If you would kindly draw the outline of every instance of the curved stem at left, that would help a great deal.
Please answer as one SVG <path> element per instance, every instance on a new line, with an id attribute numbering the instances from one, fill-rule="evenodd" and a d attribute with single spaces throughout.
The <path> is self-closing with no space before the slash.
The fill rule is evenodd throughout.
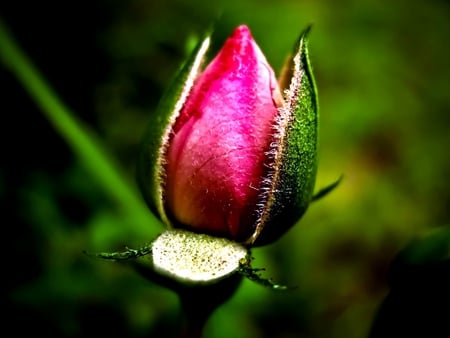
<path id="1" fill-rule="evenodd" d="M 139 196 L 133 185 L 122 172 L 121 168 L 109 154 L 99 138 L 88 126 L 82 123 L 76 116 L 60 99 L 20 47 L 4 22 L 0 19 L 0 62 L 13 74 L 47 119 L 70 147 L 82 164 L 106 192 L 127 214 L 134 224 L 141 225 L 156 222 Z"/>

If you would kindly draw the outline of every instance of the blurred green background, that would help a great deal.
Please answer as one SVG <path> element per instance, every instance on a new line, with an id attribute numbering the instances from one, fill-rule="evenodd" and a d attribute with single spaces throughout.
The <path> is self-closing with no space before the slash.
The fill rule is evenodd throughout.
<path id="1" fill-rule="evenodd" d="M 137 148 L 149 116 L 153 113 L 161 95 L 185 57 L 190 42 L 215 23 L 214 51 L 238 24 L 245 23 L 277 72 L 301 31 L 310 23 L 314 24 L 310 39 L 310 53 L 319 92 L 320 108 L 320 159 L 317 183 L 318 189 L 344 174 L 342 185 L 327 197 L 313 204 L 298 225 L 275 244 L 253 250 L 255 267 L 266 267 L 265 276 L 298 288 L 285 292 L 275 292 L 245 280 L 235 295 L 212 316 L 205 329 L 205 337 L 255 338 L 260 337 L 367 337 L 380 304 L 388 292 L 388 272 L 395 255 L 413 239 L 450 224 L 449 154 L 450 126 L 449 65 L 450 7 L 446 1 L 350 1 L 183 1 L 125 1 L 59 2 L 46 0 L 24 4 L 13 2 L 0 4 L 0 15 L 14 36 L 66 104 L 95 133 L 123 172 L 124 182 L 137 191 L 134 175 Z M 179 311 L 176 295 L 160 286 L 148 282 L 124 265 L 88 259 L 81 251 L 112 251 L 128 245 L 134 248 L 153 239 L 164 228 L 147 212 L 133 212 L 133 200 L 118 202 L 97 180 L 48 121 L 11 73 L 1 66 L 2 157 L 0 188 L 3 210 L 3 283 L 4 329 L 13 329 L 17 335 L 36 332 L 64 337 L 169 337 L 175 334 Z"/>

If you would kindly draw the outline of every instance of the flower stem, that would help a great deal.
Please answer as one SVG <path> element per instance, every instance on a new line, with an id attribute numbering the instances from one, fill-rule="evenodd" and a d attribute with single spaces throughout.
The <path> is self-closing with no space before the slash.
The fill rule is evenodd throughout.
<path id="1" fill-rule="evenodd" d="M 127 214 L 133 221 L 129 224 L 134 224 L 138 227 L 141 225 L 151 229 L 148 225 L 151 221 L 150 213 L 144 204 L 139 198 L 139 194 L 135 191 L 120 167 L 109 154 L 99 138 L 87 125 L 83 124 L 69 108 L 62 102 L 17 43 L 5 24 L 0 17 L 0 61 L 15 77 L 34 101 L 44 115 L 71 148 L 83 165 L 106 192 Z"/>
<path id="2" fill-rule="evenodd" d="M 238 288 L 243 278 L 242 274 L 236 273 L 216 283 L 210 285 L 200 284 L 187 284 L 157 273 L 148 262 L 148 260 L 134 259 L 127 261 L 141 276 L 150 281 L 174 291 L 178 296 L 180 303 L 181 313 L 179 338 L 201 338 L 206 324 L 210 317 L 217 308 L 230 299 Z"/>
<path id="3" fill-rule="evenodd" d="M 242 280 L 242 275 L 235 274 L 213 285 L 188 287 L 177 290 L 180 301 L 183 318 L 180 338 L 202 338 L 204 327 L 214 311 L 231 297 L 236 291 Z"/>

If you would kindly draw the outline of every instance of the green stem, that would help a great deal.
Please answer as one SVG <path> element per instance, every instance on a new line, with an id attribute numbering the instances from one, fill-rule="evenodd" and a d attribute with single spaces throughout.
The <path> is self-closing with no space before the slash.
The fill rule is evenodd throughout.
<path id="1" fill-rule="evenodd" d="M 68 144 L 85 167 L 107 193 L 116 201 L 118 205 L 123 207 L 135 224 L 142 225 L 151 222 L 149 211 L 140 199 L 131 182 L 127 180 L 119 167 L 105 149 L 101 142 L 88 126 L 83 124 L 68 107 L 66 107 L 18 45 L 0 17 L 0 60 L 6 68 L 10 70 L 53 126 Z"/>
<path id="2" fill-rule="evenodd" d="M 185 284 L 172 278 L 159 273 L 149 264 L 148 260 L 134 259 L 127 261 L 138 273 L 146 279 L 172 290 L 177 294 L 180 302 L 181 318 L 178 338 L 202 338 L 205 326 L 213 313 L 223 304 L 231 298 L 237 290 L 243 278 L 242 274 L 236 273 L 212 285 L 193 285 Z"/>
<path id="3" fill-rule="evenodd" d="M 180 301 L 183 319 L 180 338 L 199 338 L 203 337 L 204 328 L 210 317 L 220 306 L 231 298 L 239 286 L 242 280 L 242 275 L 235 274 L 215 284 L 201 287 L 181 288 L 177 290 Z"/>

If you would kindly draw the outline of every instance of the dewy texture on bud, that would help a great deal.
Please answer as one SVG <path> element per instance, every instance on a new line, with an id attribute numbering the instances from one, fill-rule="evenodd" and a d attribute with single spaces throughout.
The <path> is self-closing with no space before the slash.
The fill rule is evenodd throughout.
<path id="1" fill-rule="evenodd" d="M 238 26 L 214 59 L 202 70 L 203 59 L 209 46 L 209 38 L 205 39 L 197 48 L 180 72 L 159 107 L 157 113 L 151 123 L 143 145 L 138 168 L 138 178 L 141 190 L 148 204 L 168 226 L 226 238 L 248 245 L 260 245 L 272 242 L 298 221 L 311 201 L 316 173 L 317 107 L 315 88 L 306 48 L 306 31 L 301 37 L 286 65 L 279 83 L 266 59 L 246 26 Z"/>

